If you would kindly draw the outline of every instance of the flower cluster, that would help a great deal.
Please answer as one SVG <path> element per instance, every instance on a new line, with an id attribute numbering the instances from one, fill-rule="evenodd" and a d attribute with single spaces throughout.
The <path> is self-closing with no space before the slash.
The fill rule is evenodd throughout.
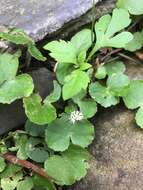
<path id="1" fill-rule="evenodd" d="M 82 113 L 79 111 L 73 111 L 72 113 L 71 111 L 70 120 L 74 125 L 75 121 L 79 121 L 83 119 L 84 118 Z"/>

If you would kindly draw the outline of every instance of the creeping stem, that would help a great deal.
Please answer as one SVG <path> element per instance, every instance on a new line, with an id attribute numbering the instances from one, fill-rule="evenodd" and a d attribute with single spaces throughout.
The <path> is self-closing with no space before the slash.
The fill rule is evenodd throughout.
<path id="1" fill-rule="evenodd" d="M 39 167 L 32 163 L 28 161 L 19 159 L 14 155 L 10 153 L 5 153 L 7 154 L 2 154 L 4 155 L 0 154 L 1 158 L 2 157 L 7 161 L 14 164 L 21 166 L 24 168 L 30 169 L 31 170 L 41 176 L 46 178 L 46 179 L 50 181 L 55 180 L 50 176 L 48 176 L 46 172 L 45 173 L 44 169 Z"/>

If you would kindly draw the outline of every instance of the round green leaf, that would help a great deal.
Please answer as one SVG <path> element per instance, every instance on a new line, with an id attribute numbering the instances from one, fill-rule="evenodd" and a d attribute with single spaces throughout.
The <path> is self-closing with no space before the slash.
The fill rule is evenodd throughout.
<path id="1" fill-rule="evenodd" d="M 33 92 L 34 86 L 33 81 L 30 75 L 26 74 L 22 74 L 18 76 L 11 80 L 4 82 L 0 87 L 0 103 L 6 103 L 10 104 L 11 103 L 17 99 L 21 99 L 20 98 L 31 96 L 29 95 Z"/>
<path id="2" fill-rule="evenodd" d="M 103 86 L 98 82 L 94 82 L 96 83 L 91 83 L 91 85 L 89 87 L 89 92 L 91 96 L 96 102 L 100 104 L 104 107 L 106 108 L 107 107 L 111 107 L 109 106 L 115 105 L 119 102 L 118 98 L 113 95 L 115 94 L 111 91 L 110 90 L 109 88 Z"/>
<path id="3" fill-rule="evenodd" d="M 124 102 L 127 107 L 127 108 L 132 109 L 138 108 L 139 107 L 143 105 L 143 81 L 141 80 L 137 80 L 135 81 L 131 81 L 130 84 L 127 95 L 123 97 Z"/>
<path id="4" fill-rule="evenodd" d="M 78 145 L 82 147 L 87 147 L 92 141 L 94 137 L 94 128 L 92 124 L 89 121 L 85 120 L 77 121 L 74 123 L 73 124 L 70 120 L 70 116 L 64 116 L 59 119 L 57 119 L 53 122 L 47 126 L 46 130 L 46 134 L 45 139 L 47 143 L 48 147 L 56 151 L 63 151 L 67 149 L 69 147 L 70 141 L 71 140 L 73 144 Z"/>
<path id="5" fill-rule="evenodd" d="M 87 172 L 87 168 L 88 168 L 87 164 L 85 161 L 89 159 L 89 155 L 88 152 L 80 147 L 75 146 L 71 145 L 68 150 L 62 153 L 60 154 L 62 155 L 56 155 L 52 156 L 46 160 L 45 165 L 45 169 L 49 175 L 56 179 L 55 183 L 62 185 L 71 185 L 77 180 L 79 180 L 85 176 Z"/>
<path id="6" fill-rule="evenodd" d="M 31 137 L 26 144 L 26 152 L 29 158 L 39 163 L 41 163 L 45 161 L 48 157 L 49 155 L 47 151 L 45 149 L 44 144 L 42 147 L 43 142 L 42 140 L 37 138 L 33 138 Z"/>
<path id="7" fill-rule="evenodd" d="M 25 112 L 30 121 L 34 123 L 39 125 L 43 125 L 51 122 L 56 119 L 56 110 L 50 103 L 46 102 L 46 103 L 42 105 L 41 103 L 42 101 L 41 97 L 37 94 L 32 94 L 30 97 L 26 98 L 23 99 L 24 104 Z"/>

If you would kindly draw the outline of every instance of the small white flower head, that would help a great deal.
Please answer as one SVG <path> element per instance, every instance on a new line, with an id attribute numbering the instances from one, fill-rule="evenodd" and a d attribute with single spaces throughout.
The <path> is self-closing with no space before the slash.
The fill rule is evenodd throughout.
<path id="1" fill-rule="evenodd" d="M 73 124 L 77 121 L 79 121 L 83 119 L 84 118 L 83 114 L 79 111 L 73 111 L 72 113 L 71 111 L 70 120 Z"/>

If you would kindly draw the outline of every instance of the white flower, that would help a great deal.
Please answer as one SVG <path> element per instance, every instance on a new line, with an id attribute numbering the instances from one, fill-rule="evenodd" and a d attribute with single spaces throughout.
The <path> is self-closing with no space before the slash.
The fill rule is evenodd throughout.
<path id="1" fill-rule="evenodd" d="M 83 114 L 79 111 L 73 111 L 72 113 L 71 111 L 70 120 L 74 125 L 75 121 L 79 121 L 83 119 L 84 118 Z"/>

